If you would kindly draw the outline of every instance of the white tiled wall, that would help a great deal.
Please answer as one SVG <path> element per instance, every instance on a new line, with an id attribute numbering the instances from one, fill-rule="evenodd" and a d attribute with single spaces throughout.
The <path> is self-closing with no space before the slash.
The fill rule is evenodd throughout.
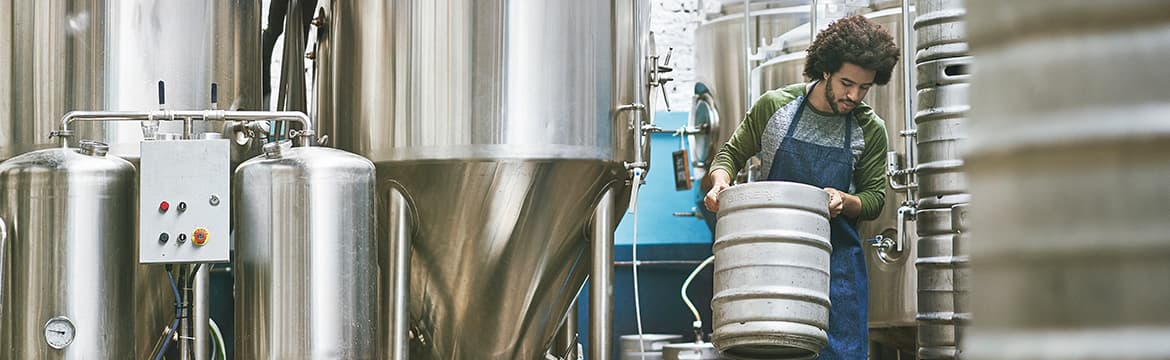
<path id="1" fill-rule="evenodd" d="M 695 59 L 694 47 L 695 39 L 695 30 L 701 19 L 699 8 L 701 0 L 651 0 L 652 11 L 650 28 L 655 34 L 657 48 L 659 56 L 664 56 L 670 48 L 674 48 L 669 65 L 675 70 L 664 76 L 676 79 L 665 86 L 671 111 L 690 111 L 695 77 L 694 71 Z M 668 111 L 662 99 L 661 92 L 652 95 L 656 111 Z M 706 3 L 714 3 L 709 0 Z"/>

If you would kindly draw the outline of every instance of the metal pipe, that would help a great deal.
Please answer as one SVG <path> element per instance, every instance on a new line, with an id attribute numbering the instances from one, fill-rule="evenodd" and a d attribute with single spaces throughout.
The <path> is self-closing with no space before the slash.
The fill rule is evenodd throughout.
<path id="1" fill-rule="evenodd" d="M 388 266 L 391 271 L 391 277 L 389 286 L 384 287 L 384 297 L 389 304 L 389 313 L 382 316 L 389 316 L 389 321 L 387 334 L 391 337 L 384 343 L 389 344 L 388 359 L 395 360 L 406 360 L 408 356 L 409 335 L 408 318 L 410 267 L 410 248 L 413 220 L 409 201 L 401 190 L 396 186 L 392 186 L 389 190 L 387 207 L 389 224 L 388 246 L 389 245 Z"/>
<path id="2" fill-rule="evenodd" d="M 744 74 L 745 92 L 743 93 L 745 98 L 745 113 L 752 107 L 752 99 L 750 98 L 751 90 L 751 57 L 752 53 L 750 25 L 750 0 L 744 0 L 744 22 L 743 26 L 744 36 Z"/>
<path id="3" fill-rule="evenodd" d="M 163 110 L 126 112 L 112 111 L 71 111 L 63 116 L 60 123 L 60 129 L 50 134 L 56 136 L 67 137 L 71 135 L 70 125 L 76 121 L 153 121 L 157 119 L 161 121 L 170 121 L 179 118 L 198 118 L 204 121 L 238 121 L 242 122 L 259 121 L 293 121 L 301 123 L 305 130 L 300 131 L 295 135 L 298 139 L 297 146 L 305 146 L 309 144 L 314 134 L 311 121 L 307 115 L 301 112 L 289 111 L 236 111 L 214 110 L 185 110 L 181 111 Z"/>
<path id="4" fill-rule="evenodd" d="M 640 260 L 637 262 L 639 266 L 694 266 L 702 263 L 702 260 Z M 626 267 L 633 266 L 634 262 L 630 261 L 615 261 L 613 266 L 622 267 Z"/>
<path id="5" fill-rule="evenodd" d="M 209 315 L 209 266 L 199 266 L 193 277 L 192 290 L 193 297 L 191 315 L 191 332 L 189 333 L 192 351 L 195 359 L 206 359 L 210 358 L 209 347 L 209 328 L 210 324 Z"/>
<path id="6" fill-rule="evenodd" d="M 613 330 L 613 270 L 614 244 L 615 188 L 609 187 L 601 198 L 593 215 L 592 224 L 592 257 L 590 277 L 589 328 L 589 350 L 590 358 L 594 360 L 607 360 L 611 359 Z"/>
<path id="7" fill-rule="evenodd" d="M 913 69 L 912 65 L 914 57 L 913 34 L 910 0 L 902 0 L 902 14 L 903 58 L 902 65 L 903 69 L 904 101 L 904 131 L 908 134 L 914 134 L 916 129 L 914 121 L 914 112 Z M 917 167 L 917 160 L 915 152 L 915 138 L 910 135 L 904 135 L 904 145 L 906 156 L 907 168 Z M 906 179 L 906 184 L 916 184 L 916 175 L 910 172 Z M 915 189 L 907 187 L 907 200 L 915 200 Z"/>

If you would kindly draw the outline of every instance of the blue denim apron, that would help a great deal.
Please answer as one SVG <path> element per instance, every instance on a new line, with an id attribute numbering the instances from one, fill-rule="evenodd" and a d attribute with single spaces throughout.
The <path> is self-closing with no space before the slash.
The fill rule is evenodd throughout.
<path id="1" fill-rule="evenodd" d="M 865 360 L 867 355 L 868 339 L 867 307 L 868 303 L 868 287 L 865 260 L 855 225 L 840 215 L 831 219 L 830 293 L 831 308 L 829 315 L 828 344 L 820 353 L 819 359 L 834 360 Z M 847 116 L 846 133 L 842 146 L 838 147 L 820 145 L 796 139 L 793 135 L 807 105 L 808 94 L 802 100 L 775 154 L 767 180 L 804 183 L 820 188 L 829 187 L 848 192 L 853 174 L 853 158 L 851 147 L 854 116 Z"/>

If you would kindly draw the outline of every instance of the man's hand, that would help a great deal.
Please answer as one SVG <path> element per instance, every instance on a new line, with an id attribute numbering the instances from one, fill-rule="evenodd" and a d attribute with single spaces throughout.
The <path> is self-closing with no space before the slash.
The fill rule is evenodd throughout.
<path id="1" fill-rule="evenodd" d="M 828 208 L 831 219 L 843 213 L 848 217 L 855 218 L 861 213 L 861 205 L 860 198 L 854 195 L 832 188 L 825 187 L 824 191 L 829 194 L 829 199 Z"/>
<path id="2" fill-rule="evenodd" d="M 718 199 L 719 193 L 730 186 L 730 177 L 725 170 L 719 169 L 715 169 L 708 174 L 712 180 L 712 188 L 709 190 L 704 199 L 704 206 L 710 211 L 718 213 L 719 208 Z"/>

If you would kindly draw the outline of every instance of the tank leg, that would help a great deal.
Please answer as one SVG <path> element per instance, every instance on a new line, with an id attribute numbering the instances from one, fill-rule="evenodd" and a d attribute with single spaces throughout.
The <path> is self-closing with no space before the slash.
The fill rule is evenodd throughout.
<path id="1" fill-rule="evenodd" d="M 188 272 L 180 277 L 180 281 L 183 285 L 183 300 L 190 308 L 190 318 L 182 320 L 180 327 L 179 340 L 180 359 L 205 359 L 210 357 L 208 346 L 209 307 L 208 302 L 209 268 L 208 264 L 192 265 L 190 270 L 198 270 L 193 274 Z M 196 265 L 198 269 L 192 269 Z"/>
<path id="2" fill-rule="evenodd" d="M 613 286 L 614 230 L 615 192 L 614 188 L 609 188 L 602 197 L 595 211 L 592 221 L 592 260 L 590 276 L 589 333 L 589 352 L 591 360 L 609 360 L 612 354 L 613 318 L 612 298 Z"/>
<path id="3" fill-rule="evenodd" d="M 578 323 L 577 318 L 577 308 L 578 300 L 574 299 L 570 305 L 563 321 L 557 333 L 550 353 L 560 359 L 572 360 L 577 358 L 577 346 L 578 340 L 577 327 Z"/>
<path id="4" fill-rule="evenodd" d="M 382 250 L 388 261 L 382 263 L 388 265 L 382 273 L 390 278 L 383 277 L 383 303 L 389 305 L 381 316 L 390 320 L 382 329 L 390 338 L 383 342 L 389 346 L 386 358 L 393 360 L 406 360 L 408 356 L 409 329 L 408 325 L 409 315 L 408 311 L 410 278 L 410 243 L 412 231 L 412 220 L 409 204 L 404 194 L 397 187 L 390 187 L 388 195 L 387 210 L 388 242 L 388 249 Z"/>

